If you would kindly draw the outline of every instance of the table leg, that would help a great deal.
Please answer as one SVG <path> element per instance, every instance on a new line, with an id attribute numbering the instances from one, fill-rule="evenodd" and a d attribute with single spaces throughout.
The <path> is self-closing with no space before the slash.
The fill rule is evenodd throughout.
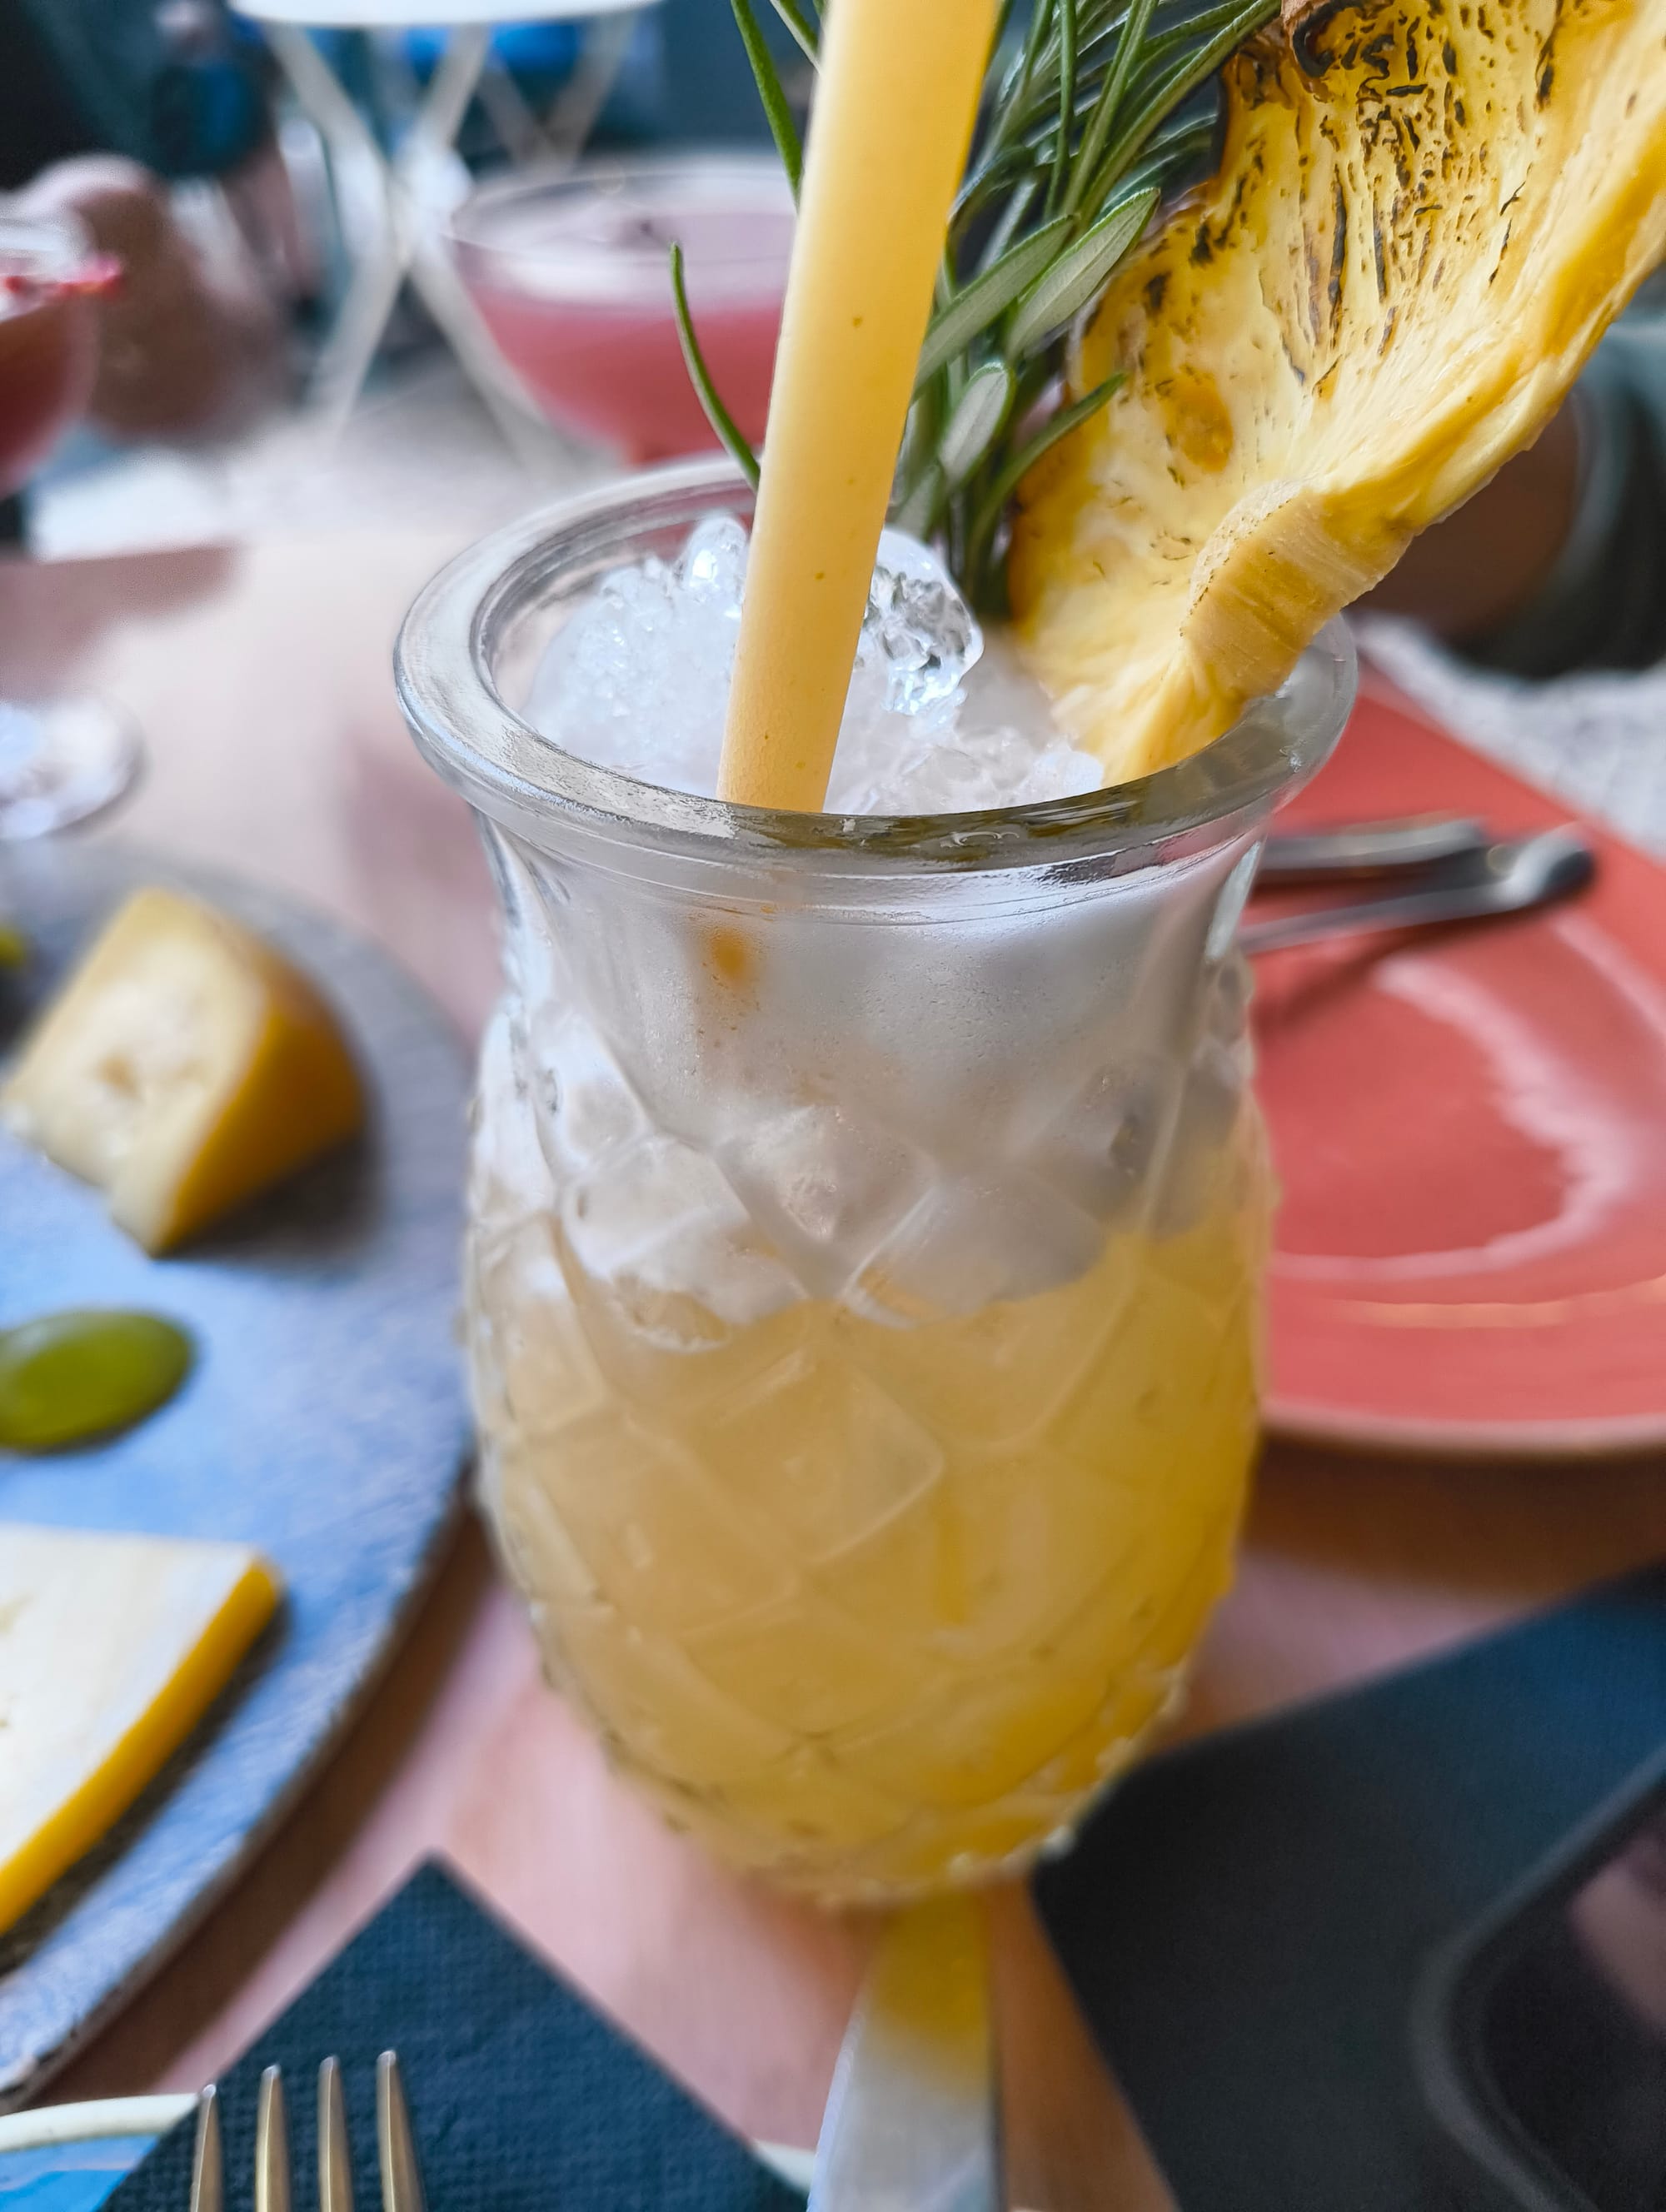
<path id="1" fill-rule="evenodd" d="M 637 9 L 597 19 L 587 30 L 572 76 L 556 98 L 544 127 L 551 153 L 557 161 L 574 161 L 579 157 L 616 82 L 643 11 Z"/>
<path id="2" fill-rule="evenodd" d="M 350 263 L 347 289 L 314 371 L 308 398 L 321 416 L 337 428 L 362 383 L 402 279 L 391 173 L 380 144 L 307 31 L 295 24 L 273 23 L 267 33 L 301 106 L 319 131 L 326 152 L 343 246 Z"/>
<path id="3" fill-rule="evenodd" d="M 513 451 L 530 460 L 538 450 L 538 434 L 510 397 L 496 353 L 447 256 L 434 240 L 434 218 L 442 201 L 438 183 L 489 53 L 490 27 L 478 23 L 452 32 L 426 100 L 393 164 L 395 204 L 402 224 L 403 266 Z"/>
<path id="4" fill-rule="evenodd" d="M 271 25 L 272 45 L 301 105 L 318 129 L 330 156 L 345 243 L 354 260 L 347 292 L 314 373 L 310 403 L 327 436 L 337 434 L 359 397 L 407 273 L 416 258 L 424 219 L 422 184 L 452 147 L 483 67 L 491 34 L 489 24 L 476 22 L 453 30 L 404 144 L 391 162 L 307 32 L 294 25 Z M 361 251 L 351 233 L 371 231 L 370 244 Z M 441 321 L 449 338 L 453 317 Z"/>
<path id="5" fill-rule="evenodd" d="M 532 398 L 516 398 L 520 380 L 502 360 L 447 254 L 432 241 L 418 237 L 411 240 L 410 278 L 511 450 L 537 479 L 548 472 L 551 453 L 557 444 L 555 433 L 541 425 Z"/>
<path id="6" fill-rule="evenodd" d="M 452 29 L 432 79 L 426 100 L 421 105 L 395 166 L 398 168 L 416 167 L 427 154 L 449 152 L 458 134 L 485 64 L 493 31 L 490 24 L 480 21 Z"/>

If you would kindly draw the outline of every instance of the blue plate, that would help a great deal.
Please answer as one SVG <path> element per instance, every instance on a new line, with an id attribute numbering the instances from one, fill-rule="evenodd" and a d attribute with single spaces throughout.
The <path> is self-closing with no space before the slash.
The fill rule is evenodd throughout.
<path id="1" fill-rule="evenodd" d="M 177 869 L 122 847 L 57 842 L 34 849 L 0 847 L 0 908 L 23 923 L 40 951 L 27 988 L 43 997 L 108 910 L 137 884 L 166 882 L 205 896 L 252 925 L 313 976 L 334 1004 L 361 1062 L 374 1106 L 368 1136 L 175 1256 L 153 1261 L 107 1223 L 96 1194 L 0 1133 L 0 1326 L 58 1308 L 91 1304 L 140 1306 L 179 1318 L 196 1338 L 198 1360 L 182 1393 L 148 1424 L 102 1447 L 33 1459 L 0 1454 L 0 1521 L 234 1539 L 257 1543 L 280 1566 L 287 1589 L 285 1608 L 210 1717 L 113 1832 L 0 1942 L 0 2113 L 29 2101 L 70 2051 L 182 1936 L 279 1820 L 353 1715 L 440 1559 L 457 1511 L 469 1431 L 454 1345 L 468 1071 L 461 1043 L 442 1014 L 383 951 L 343 926 L 254 885 Z"/>
<path id="2" fill-rule="evenodd" d="M 191 2110 L 191 2098 L 164 2095 L 54 2107 L 0 2120 L 0 2212 L 94 2212 L 167 2129 Z"/>
<path id="3" fill-rule="evenodd" d="M 118 2184 L 151 2146 L 153 2136 L 130 2136 L 0 2154 L 0 2212 L 96 2212 Z"/>

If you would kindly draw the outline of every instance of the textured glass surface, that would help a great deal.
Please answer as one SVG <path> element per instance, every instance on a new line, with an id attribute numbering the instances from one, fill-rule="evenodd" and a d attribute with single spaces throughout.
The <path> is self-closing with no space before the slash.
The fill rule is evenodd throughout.
<path id="1" fill-rule="evenodd" d="M 563 590 L 562 562 L 524 531 L 512 590 L 471 556 L 414 616 L 400 671 L 418 742 L 483 810 L 504 908 L 505 994 L 484 1048 L 474 1142 L 467 1332 L 488 1513 L 558 1681 L 662 1809 L 733 1861 L 825 1899 L 886 1899 L 1011 1869 L 1058 1840 L 1176 1698 L 1196 1638 L 1227 1580 L 1255 1443 L 1259 1286 L 1270 1194 L 1261 1127 L 1248 1091 L 1247 976 L 1231 945 L 1262 823 L 1280 793 L 1317 765 L 1339 727 L 1352 672 L 1335 659 L 1205 759 L 1135 788 L 1016 814 L 893 826 L 751 817 L 550 761 L 505 706 Z M 448 624 L 482 665 L 459 672 L 441 649 Z M 586 509 L 581 534 L 593 574 L 605 516 Z M 642 542 L 622 501 L 611 559 Z"/>
<path id="2" fill-rule="evenodd" d="M 948 1009 L 979 953 L 946 928 L 921 946 L 900 990 L 896 945 L 871 948 L 884 982 L 846 942 L 825 947 L 838 1004 L 800 1024 L 818 948 L 800 942 L 780 957 L 793 1018 L 775 1023 L 700 957 L 704 917 L 619 912 L 628 900 L 581 883 L 561 899 L 516 867 L 510 965 L 537 986 L 513 992 L 494 1025 L 483 1069 L 471 1200 L 469 1335 L 487 1504 L 556 1677 L 666 1809 L 733 1859 L 828 1895 L 891 1894 L 1018 1863 L 1067 1827 L 1177 1694 L 1187 1653 L 1225 1579 L 1254 1442 L 1258 1276 L 1268 1194 L 1258 1127 L 1246 1098 L 1240 971 L 1195 961 L 1207 890 L 1093 1012 L 1091 941 L 1059 946 L 1082 988 L 1050 994 L 1046 1020 L 1005 994 Z M 1044 961 L 1051 917 L 1036 915 L 994 961 Z M 616 964 L 640 960 L 670 988 L 626 995 Z M 759 969 L 774 963 L 769 923 L 751 923 Z"/>

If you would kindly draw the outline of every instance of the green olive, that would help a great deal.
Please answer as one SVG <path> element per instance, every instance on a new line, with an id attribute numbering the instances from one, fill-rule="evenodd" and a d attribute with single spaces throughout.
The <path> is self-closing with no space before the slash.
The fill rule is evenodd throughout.
<path id="1" fill-rule="evenodd" d="M 27 1453 L 53 1450 L 130 1427 L 155 1412 L 177 1392 L 192 1362 L 192 1340 L 173 1322 L 143 1312 L 88 1309 L 46 1315 L 0 1334 L 0 1446 Z"/>

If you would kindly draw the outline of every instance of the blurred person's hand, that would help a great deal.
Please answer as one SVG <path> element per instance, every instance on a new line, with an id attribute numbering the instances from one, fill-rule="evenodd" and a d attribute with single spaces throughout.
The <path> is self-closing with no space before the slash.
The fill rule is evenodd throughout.
<path id="1" fill-rule="evenodd" d="M 1533 602 L 1550 578 L 1572 530 L 1580 495 L 1579 434 L 1572 409 L 1565 408 L 1549 423 L 1535 445 L 1511 459 L 1483 489 L 1445 520 L 1415 538 L 1393 571 L 1361 604 L 1370 611 L 1412 616 L 1455 645 L 1490 634 Z"/>
<path id="2" fill-rule="evenodd" d="M 1511 459 L 1468 504 L 1414 541 L 1398 568 L 1364 604 L 1367 610 L 1414 616 L 1480 665 L 1536 680 L 1589 670 L 1644 670 L 1666 656 L 1666 270 L 1646 284 L 1596 350 L 1568 402 L 1532 448 Z"/>
<path id="3" fill-rule="evenodd" d="M 252 267 L 211 268 L 174 216 L 166 185 L 137 164 L 114 155 L 85 155 L 52 164 L 19 196 L 19 207 L 33 212 L 70 212 L 82 222 L 98 247 L 120 260 L 123 281 L 100 305 L 100 349 L 95 386 L 87 415 L 94 427 L 119 440 L 192 439 L 232 431 L 277 396 L 283 378 L 284 342 L 281 317 Z"/>

